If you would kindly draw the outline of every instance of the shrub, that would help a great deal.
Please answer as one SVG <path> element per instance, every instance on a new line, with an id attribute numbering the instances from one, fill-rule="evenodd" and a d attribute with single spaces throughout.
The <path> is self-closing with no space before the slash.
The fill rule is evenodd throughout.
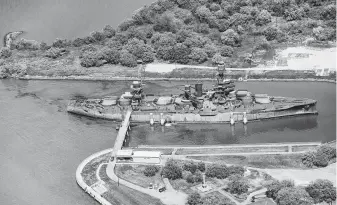
<path id="1" fill-rule="evenodd" d="M 106 43 L 105 45 L 112 49 L 119 50 L 121 50 L 123 46 L 123 44 L 119 41 L 113 38 L 111 39 L 107 42 Z"/>
<path id="2" fill-rule="evenodd" d="M 281 31 L 278 28 L 271 26 L 267 27 L 263 32 L 263 34 L 266 38 L 266 40 L 271 41 L 273 40 L 277 40 L 279 42 L 285 41 L 286 39 L 286 34 Z"/>
<path id="3" fill-rule="evenodd" d="M 184 163 L 183 168 L 183 169 L 192 173 L 193 174 L 195 173 L 197 169 L 197 165 L 192 161 L 188 161 Z"/>
<path id="4" fill-rule="evenodd" d="M 207 168 L 206 173 L 205 173 L 207 177 L 209 177 L 221 179 L 227 178 L 229 175 L 228 169 L 226 165 L 214 164 L 213 164 L 208 167 Z"/>
<path id="5" fill-rule="evenodd" d="M 69 51 L 63 48 L 58 48 L 52 47 L 46 51 L 45 56 L 49 58 L 55 59 L 65 54 L 69 53 Z"/>
<path id="6" fill-rule="evenodd" d="M 96 66 L 98 67 L 104 64 L 103 63 L 101 60 L 101 53 L 97 52 L 87 51 L 88 52 L 84 52 L 80 62 L 81 66 L 86 67 L 92 67 Z"/>
<path id="7" fill-rule="evenodd" d="M 305 188 L 308 193 L 313 199 L 315 204 L 321 203 L 323 202 L 330 203 L 334 201 L 336 201 L 336 188 L 334 187 L 332 182 L 328 180 L 319 179 L 314 182 L 313 182 Z"/>
<path id="8" fill-rule="evenodd" d="M 124 47 L 128 52 L 132 54 L 138 58 L 142 58 L 143 54 L 146 52 L 153 52 L 153 51 L 152 47 L 146 44 L 142 41 L 138 39 L 134 38 L 134 39 L 129 40 L 127 44 Z"/>
<path id="9" fill-rule="evenodd" d="M 91 36 L 86 36 L 88 37 L 84 37 L 83 40 L 85 44 L 91 44 L 95 42 L 95 39 Z"/>
<path id="10" fill-rule="evenodd" d="M 272 17 L 270 13 L 266 10 L 262 10 L 257 16 L 255 21 L 256 25 L 259 25 L 260 26 L 268 24 L 270 21 L 271 23 L 271 17 Z"/>
<path id="11" fill-rule="evenodd" d="M 146 166 L 146 167 L 143 173 L 144 173 L 145 176 L 150 177 L 155 176 L 158 171 L 159 171 L 159 167 L 157 166 L 153 166 L 153 165 L 151 166 Z"/>
<path id="12" fill-rule="evenodd" d="M 315 152 L 310 151 L 305 153 L 304 153 L 301 159 L 303 164 L 307 167 L 311 168 L 312 167 L 314 166 L 315 154 Z"/>
<path id="13" fill-rule="evenodd" d="M 102 58 L 108 63 L 114 64 L 118 64 L 119 62 L 120 55 L 119 57 L 119 51 L 114 49 L 112 49 L 108 47 L 103 47 L 101 51 L 100 51 L 102 55 Z"/>
<path id="14" fill-rule="evenodd" d="M 203 175 L 200 170 L 197 170 L 194 176 L 194 182 L 202 182 L 203 180 Z"/>
<path id="15" fill-rule="evenodd" d="M 320 26 L 313 29 L 313 36 L 318 40 L 323 41 L 330 40 L 334 39 L 336 35 L 336 31 L 334 29 L 330 28 L 324 28 Z"/>
<path id="16" fill-rule="evenodd" d="M 112 26 L 108 25 L 106 25 L 103 29 L 103 34 L 106 38 L 110 38 L 114 36 L 116 32 L 114 28 Z"/>
<path id="17" fill-rule="evenodd" d="M 206 61 L 207 61 L 208 56 L 206 52 L 203 49 L 199 48 L 192 48 L 191 51 L 191 55 L 190 53 L 189 58 L 193 60 L 193 61 L 198 63 L 202 63 Z"/>
<path id="18" fill-rule="evenodd" d="M 248 191 L 249 185 L 247 181 L 245 179 L 241 178 L 241 179 L 230 181 L 228 185 L 228 190 L 229 188 L 230 193 L 235 194 L 242 195 L 240 194 L 247 193 Z"/>
<path id="19" fill-rule="evenodd" d="M 222 33 L 221 38 L 222 43 L 226 45 L 233 46 L 239 46 L 241 42 L 240 37 L 234 30 L 230 29 L 226 30 L 226 31 Z"/>
<path id="20" fill-rule="evenodd" d="M 316 152 L 315 158 L 314 159 L 313 164 L 318 167 L 324 167 L 328 166 L 329 162 L 329 160 L 328 156 L 321 152 Z"/>
<path id="21" fill-rule="evenodd" d="M 195 192 L 191 194 L 190 194 L 187 199 L 187 204 L 190 205 L 201 205 L 202 203 L 201 197 L 199 193 Z"/>
<path id="22" fill-rule="evenodd" d="M 182 178 L 182 171 L 181 167 L 179 167 L 175 161 L 171 160 L 168 160 L 162 170 L 162 174 L 164 178 L 167 178 L 173 180 Z"/>
<path id="23" fill-rule="evenodd" d="M 187 37 L 185 41 L 182 43 L 188 47 L 192 48 L 193 47 L 201 48 L 207 43 L 207 39 L 199 35 L 192 35 L 191 37 Z"/>
<path id="24" fill-rule="evenodd" d="M 204 172 L 206 167 L 204 162 L 200 161 L 199 163 L 198 161 L 197 168 L 200 172 Z"/>
<path id="25" fill-rule="evenodd" d="M 151 51 L 146 51 L 145 53 L 144 51 L 141 57 L 142 61 L 145 63 L 149 63 L 153 62 L 155 58 L 155 54 Z"/>
<path id="26" fill-rule="evenodd" d="M 64 48 L 70 46 L 71 44 L 71 42 L 65 39 L 61 39 L 57 38 L 52 44 L 52 47 L 60 48 Z"/>
<path id="27" fill-rule="evenodd" d="M 227 46 L 225 45 L 220 48 L 220 52 L 221 56 L 227 57 L 231 57 L 233 55 L 234 51 L 234 50 L 231 46 Z"/>
<path id="28" fill-rule="evenodd" d="M 242 179 L 244 177 L 240 174 L 233 174 L 229 176 L 228 179 L 230 181 L 237 181 Z"/>
<path id="29" fill-rule="evenodd" d="M 97 48 L 92 45 L 86 45 L 82 47 L 80 51 L 80 56 L 78 57 L 82 58 L 84 53 L 87 52 L 96 52 L 97 50 Z"/>
<path id="30" fill-rule="evenodd" d="M 324 145 L 319 146 L 317 150 L 317 154 L 321 154 L 325 155 L 328 159 L 329 160 L 336 158 L 336 148 L 332 147 L 328 145 L 324 144 Z"/>
<path id="31" fill-rule="evenodd" d="M 6 47 L 4 47 L 0 49 L 0 59 L 3 58 L 7 58 L 11 56 L 12 55 L 12 51 L 8 48 Z"/>
<path id="32" fill-rule="evenodd" d="M 335 20 L 336 18 L 336 5 L 332 4 L 325 6 L 322 10 L 320 14 L 321 18 L 321 19 L 326 20 Z"/>
<path id="33" fill-rule="evenodd" d="M 177 43 L 173 48 L 173 53 L 172 51 L 174 61 L 178 63 L 187 64 L 189 61 L 189 55 L 191 52 L 190 48 L 180 43 Z"/>
<path id="34" fill-rule="evenodd" d="M 120 64 L 124 66 L 131 67 L 136 67 L 137 65 L 137 60 L 135 56 L 130 53 L 126 50 L 122 50 L 120 53 Z"/>
<path id="35" fill-rule="evenodd" d="M 124 21 L 120 24 L 119 23 L 118 29 L 119 27 L 120 31 L 125 31 L 130 27 L 134 25 L 135 25 L 135 21 L 132 19 L 127 19 Z"/>

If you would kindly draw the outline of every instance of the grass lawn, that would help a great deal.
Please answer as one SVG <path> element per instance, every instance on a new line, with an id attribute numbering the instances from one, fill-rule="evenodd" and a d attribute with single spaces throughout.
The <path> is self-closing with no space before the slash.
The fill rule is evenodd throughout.
<path id="1" fill-rule="evenodd" d="M 153 184 L 158 184 L 161 186 L 164 184 L 162 180 L 160 175 L 160 171 L 157 172 L 155 176 L 151 177 L 149 177 L 145 176 L 143 172 L 147 166 L 148 165 L 116 165 L 115 170 L 116 175 L 122 179 L 143 187 L 148 188 L 151 182 Z"/>
<path id="2" fill-rule="evenodd" d="M 309 169 L 303 165 L 301 159 L 302 154 L 294 154 L 280 155 L 274 154 L 276 155 L 252 155 L 242 156 L 238 155 L 228 156 L 193 156 L 187 158 L 208 161 L 218 163 L 223 163 L 237 165 L 248 166 L 260 168 L 290 168 Z"/>
<path id="3" fill-rule="evenodd" d="M 273 147 L 268 146 L 264 147 L 233 147 L 213 148 L 196 148 L 198 149 L 189 148 L 187 149 L 181 148 L 177 150 L 176 155 L 180 155 L 199 154 L 214 154 L 231 153 L 250 152 L 255 152 L 253 153 L 260 152 L 284 152 L 288 150 L 288 148 L 287 146 L 283 146 Z"/>
<path id="4" fill-rule="evenodd" d="M 105 183 L 106 188 L 107 187 L 108 191 L 101 195 L 112 204 L 115 205 L 163 205 L 160 200 L 152 197 L 148 195 L 129 188 L 123 185 L 119 184 L 119 186 L 118 187 L 118 183 L 113 181 L 108 177 L 106 173 L 106 169 L 107 165 L 103 165 L 101 169 L 99 174 L 101 178 Z"/>
<path id="5" fill-rule="evenodd" d="M 265 199 L 262 199 L 258 201 L 254 202 L 248 205 L 276 205 L 276 204 L 272 199 L 268 198 L 263 198 Z"/>
<path id="6" fill-rule="evenodd" d="M 87 164 L 84 167 L 81 174 L 83 179 L 88 186 L 90 186 L 95 183 L 97 182 L 96 176 L 95 174 L 98 167 L 101 163 L 104 163 L 109 161 L 109 158 L 111 154 L 109 151 L 109 153 L 102 155 L 92 160 Z"/>
<path id="7" fill-rule="evenodd" d="M 215 197 L 220 199 L 222 203 L 223 204 L 227 204 L 225 205 L 229 204 L 227 205 L 233 204 L 233 205 L 236 203 L 232 202 L 232 200 L 228 198 L 219 192 L 217 191 L 213 191 L 215 192 L 212 192 L 204 196 L 204 197 L 215 196 Z"/>

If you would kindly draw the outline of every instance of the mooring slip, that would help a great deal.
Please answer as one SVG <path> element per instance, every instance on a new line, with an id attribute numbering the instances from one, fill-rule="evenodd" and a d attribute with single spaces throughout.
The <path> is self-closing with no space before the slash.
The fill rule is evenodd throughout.
<path id="1" fill-rule="evenodd" d="M 130 119 L 132 111 L 133 110 L 128 110 L 126 113 L 126 114 L 122 123 L 122 125 L 119 129 L 119 131 L 116 139 L 115 142 L 112 153 L 112 157 L 116 156 L 118 150 L 121 150 L 122 146 L 129 129 L 130 123 Z"/>

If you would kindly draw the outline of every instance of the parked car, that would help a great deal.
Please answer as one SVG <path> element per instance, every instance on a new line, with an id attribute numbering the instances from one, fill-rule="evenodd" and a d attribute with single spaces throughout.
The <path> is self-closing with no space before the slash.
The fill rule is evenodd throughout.
<path id="1" fill-rule="evenodd" d="M 166 189 L 166 187 L 163 187 L 159 189 L 159 192 L 164 192 Z"/>

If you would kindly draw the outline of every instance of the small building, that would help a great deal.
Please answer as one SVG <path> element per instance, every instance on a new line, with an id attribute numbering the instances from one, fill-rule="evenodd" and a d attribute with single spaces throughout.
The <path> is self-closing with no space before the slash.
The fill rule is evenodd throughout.
<path id="1" fill-rule="evenodd" d="M 155 164 L 159 164 L 161 161 L 161 152 L 159 151 L 134 151 L 132 156 L 134 164 L 135 163 L 142 163 Z"/>
<path id="2" fill-rule="evenodd" d="M 127 160 L 132 160 L 132 156 L 133 158 L 132 153 L 134 152 L 130 149 L 125 149 L 127 150 L 118 150 L 116 154 L 116 160 L 119 161 L 124 160 L 122 161 Z"/>

